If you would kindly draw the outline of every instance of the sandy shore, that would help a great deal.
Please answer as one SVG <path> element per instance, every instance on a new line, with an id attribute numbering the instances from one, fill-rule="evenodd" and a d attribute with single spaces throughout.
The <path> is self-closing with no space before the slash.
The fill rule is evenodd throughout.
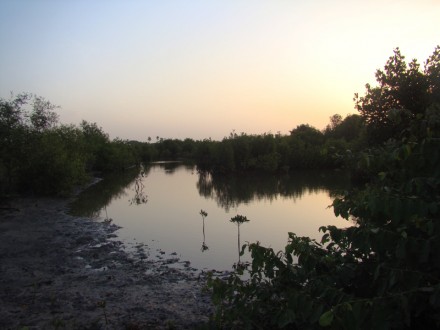
<path id="1" fill-rule="evenodd" d="M 67 199 L 13 199 L 7 205 L 7 209 L 0 210 L 0 329 L 192 329 L 207 321 L 212 309 L 209 297 L 201 291 L 205 282 L 196 278 L 188 271 L 176 269 L 148 259 L 142 245 L 136 246 L 136 253 L 130 254 L 123 249 L 122 244 L 115 239 L 117 226 L 94 221 L 90 219 L 67 215 Z"/>

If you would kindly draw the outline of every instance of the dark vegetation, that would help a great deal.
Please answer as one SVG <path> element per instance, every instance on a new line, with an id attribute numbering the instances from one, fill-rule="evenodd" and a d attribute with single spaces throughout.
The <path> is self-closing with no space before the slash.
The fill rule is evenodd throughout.
<path id="1" fill-rule="evenodd" d="M 289 241 L 284 251 L 276 252 L 257 243 L 247 243 L 242 248 L 242 252 L 247 251 L 253 256 L 250 266 L 236 264 L 236 272 L 226 280 L 211 278 L 209 283 L 217 309 L 215 319 L 219 328 L 262 328 L 314 329 L 324 327 L 331 329 L 435 329 L 440 327 L 440 105 L 440 48 L 438 45 L 433 54 L 426 62 L 422 72 L 414 59 L 408 66 L 397 48 L 386 64 L 384 71 L 378 70 L 376 76 L 379 85 L 375 88 L 367 84 L 365 96 L 355 96 L 356 106 L 365 122 L 367 145 L 357 153 L 348 153 L 351 168 L 363 173 L 368 182 L 333 201 L 334 213 L 350 221 L 345 229 L 330 226 L 319 228 L 324 233 L 320 242 L 289 233 Z"/>
<path id="2" fill-rule="evenodd" d="M 331 116 L 331 122 L 323 132 L 309 125 L 300 125 L 291 131 L 289 135 L 273 134 L 269 133 L 258 135 L 237 134 L 233 132 L 221 141 L 204 140 L 198 143 L 194 158 L 199 169 L 217 174 L 223 174 L 233 172 L 240 172 L 259 171 L 277 173 L 285 173 L 298 169 L 330 169 L 342 167 L 344 161 L 341 156 L 348 150 L 357 151 L 364 145 L 365 133 L 362 118 L 358 115 L 349 115 L 344 119 L 339 115 Z"/>
<path id="3" fill-rule="evenodd" d="M 235 273 L 227 280 L 212 279 L 208 282 L 216 305 L 215 324 L 222 328 L 265 328 L 313 329 L 323 327 L 338 329 L 440 328 L 440 186 L 440 49 L 438 45 L 421 69 L 416 59 L 408 63 L 397 48 L 383 69 L 376 72 L 377 86 L 367 84 L 364 96 L 354 95 L 355 107 L 360 113 L 343 117 L 337 114 L 331 117 L 329 125 L 322 131 L 308 125 L 299 125 L 287 135 L 273 134 L 252 135 L 232 133 L 221 141 L 206 140 L 200 141 L 156 138 L 155 142 L 112 140 L 97 124 L 84 121 L 78 126 L 58 124 L 55 105 L 39 97 L 24 93 L 0 102 L 0 195 L 21 192 L 39 194 L 65 194 L 97 172 L 119 172 L 149 161 L 185 159 L 193 161 L 201 173 L 198 188 L 209 194 L 218 175 L 234 172 L 294 173 L 295 169 L 325 169 L 346 168 L 363 184 L 333 201 L 335 214 L 351 221 L 345 230 L 331 226 L 321 228 L 323 236 L 320 242 L 289 233 L 289 242 L 284 251 L 276 252 L 257 243 L 247 243 L 241 248 L 250 252 L 253 260 L 249 266 L 237 264 Z"/>
<path id="4" fill-rule="evenodd" d="M 56 111 L 57 107 L 41 97 L 30 94 L 20 94 L 7 100 L 0 98 L 0 194 L 4 195 L 13 192 L 43 195 L 68 194 L 74 187 L 90 180 L 90 176 L 99 173 L 120 172 L 137 165 L 156 160 L 187 160 L 195 163 L 199 171 L 214 174 L 225 174 L 235 172 L 254 172 L 287 173 L 296 169 L 329 169 L 338 168 L 344 165 L 343 153 L 359 151 L 366 141 L 365 130 L 362 119 L 359 115 L 349 115 L 344 119 L 339 115 L 334 115 L 326 129 L 322 131 L 308 125 L 300 125 L 291 131 L 290 135 L 272 134 L 252 135 L 232 133 L 221 141 L 205 140 L 200 141 L 156 138 L 155 143 L 148 137 L 147 142 L 130 141 L 117 138 L 112 140 L 96 123 L 90 123 L 84 120 L 78 126 L 59 124 Z"/>
<path id="5" fill-rule="evenodd" d="M 0 99 L 0 172 L 1 194 L 16 192 L 39 194 L 68 194 L 74 186 L 84 183 L 90 178 L 90 174 L 96 171 L 112 171 L 124 169 L 134 164 L 141 159 L 142 149 L 138 144 L 118 139 L 111 141 L 106 133 L 94 123 L 83 122 L 78 126 L 59 124 L 56 112 L 57 107 L 40 97 L 29 94 L 20 94 L 8 100 Z"/>

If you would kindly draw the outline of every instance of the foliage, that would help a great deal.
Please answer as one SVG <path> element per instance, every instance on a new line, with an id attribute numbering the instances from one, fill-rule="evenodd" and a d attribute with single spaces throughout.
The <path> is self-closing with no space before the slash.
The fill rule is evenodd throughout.
<path id="1" fill-rule="evenodd" d="M 208 216 L 206 215 L 208 215 L 206 211 L 202 210 L 201 210 L 199 214 L 201 215 L 203 220 L 206 219 L 204 218 Z"/>
<path id="2" fill-rule="evenodd" d="M 230 219 L 230 223 L 231 222 L 238 224 L 236 225 L 239 226 L 244 223 L 247 222 L 251 221 L 247 219 L 247 217 L 241 215 L 237 215 L 233 217 Z"/>
<path id="3" fill-rule="evenodd" d="M 129 142 L 122 140 L 118 139 L 114 139 L 111 143 L 106 143 L 100 151 L 99 156 L 100 160 L 98 170 L 107 172 L 110 171 L 121 171 L 130 167 L 136 164 L 136 158 Z"/>
<path id="4" fill-rule="evenodd" d="M 90 123 L 83 119 L 80 124 L 80 128 L 82 132 L 84 138 L 87 142 L 85 152 L 87 155 L 87 162 L 86 166 L 89 171 L 103 169 L 105 161 L 103 158 L 103 150 L 110 141 L 108 135 L 95 123 Z"/>
<path id="5" fill-rule="evenodd" d="M 42 194 L 68 194 L 73 187 L 84 182 L 91 171 L 123 170 L 138 163 L 143 156 L 142 151 L 137 145 L 117 139 L 110 141 L 107 134 L 94 123 L 82 121 L 79 127 L 71 125 L 60 125 L 55 111 L 58 107 L 41 97 L 26 93 L 13 96 L 8 100 L 0 99 L 0 193 L 3 194 L 20 191 Z"/>
<path id="6" fill-rule="evenodd" d="M 54 127 L 57 120 L 57 116 L 53 110 L 57 108 L 49 102 L 40 97 L 35 96 L 31 94 L 24 93 L 16 96 L 11 95 L 11 100 L 0 99 L 0 181 L 4 189 L 2 193 L 13 189 L 19 180 L 24 180 L 23 173 L 23 169 L 29 166 L 30 160 L 30 156 L 29 152 L 39 152 L 35 147 L 40 147 L 39 145 L 31 146 L 32 138 Z"/>
<path id="7" fill-rule="evenodd" d="M 335 214 L 351 221 L 352 225 L 346 228 L 338 228 L 334 226 L 320 227 L 323 234 L 320 242 L 289 233 L 289 241 L 284 251 L 278 253 L 257 243 L 245 244 L 241 252 L 249 251 L 252 261 L 243 278 L 244 269 L 239 268 L 226 280 L 211 278 L 209 283 L 217 309 L 215 317 L 218 326 L 223 328 L 265 328 L 314 329 L 325 327 L 332 329 L 379 329 L 440 328 L 440 238 L 440 105 L 436 102 L 427 105 L 424 111 L 411 118 L 402 131 L 386 144 L 364 150 L 358 158 L 359 165 L 374 178 L 365 187 L 347 193 L 333 202 Z M 401 111 L 397 116 L 406 116 Z M 406 74 L 402 68 L 399 74 Z"/>
<path id="8" fill-rule="evenodd" d="M 299 125 L 286 136 L 267 133 L 259 135 L 248 135 L 243 133 L 239 135 L 234 132 L 220 142 L 216 141 L 205 140 L 197 144 L 194 158 L 199 170 L 219 174 L 238 172 L 247 172 L 251 171 L 273 173 L 284 173 L 298 169 L 331 169 L 338 168 L 343 165 L 338 154 L 345 153 L 346 149 L 359 150 L 363 145 L 363 122 L 359 116 L 355 115 L 348 116 L 343 120 L 335 121 L 333 117 L 338 118 L 343 118 L 337 114 L 332 117 L 332 127 L 322 132 L 309 125 Z"/>
<path id="9" fill-rule="evenodd" d="M 29 116 L 30 121 L 32 126 L 35 130 L 40 132 L 55 127 L 58 121 L 58 115 L 53 111 L 59 107 L 54 105 L 50 102 L 39 96 L 34 96 L 33 98 L 32 107 L 33 109 Z"/>
<path id="10" fill-rule="evenodd" d="M 422 115 L 429 105 L 440 101 L 439 83 L 440 69 L 440 46 L 437 46 L 432 54 L 425 63 L 424 70 L 420 71 L 420 66 L 416 59 L 407 64 L 404 57 L 401 53 L 399 48 L 394 49 L 394 55 L 389 58 L 383 70 L 377 70 L 376 77 L 379 86 L 373 87 L 369 84 L 366 84 L 366 91 L 365 95 L 360 97 L 356 92 L 355 96 L 356 108 L 367 122 L 370 142 L 381 143 L 392 137 L 398 135 L 403 129 L 407 128 L 411 121 L 417 117 L 417 115 Z M 400 112 L 400 121 L 393 120 L 393 115 Z"/>
<path id="11" fill-rule="evenodd" d="M 348 142 L 356 140 L 363 138 L 364 130 L 364 123 L 363 118 L 359 115 L 356 114 L 348 115 L 344 120 L 340 115 L 336 114 L 330 117 L 330 124 L 326 128 L 324 132 L 327 138 L 338 139 L 342 139 Z"/>
<path id="12" fill-rule="evenodd" d="M 60 126 L 56 128 L 28 135 L 25 149 L 26 153 L 18 169 L 19 176 L 17 181 L 21 190 L 30 191 L 39 194 L 54 194 L 52 193 L 64 194 L 68 193 L 73 186 L 84 182 L 88 177 L 85 166 L 86 155 L 83 152 L 83 146 L 84 142 L 80 131 L 76 128 L 72 126 Z"/>

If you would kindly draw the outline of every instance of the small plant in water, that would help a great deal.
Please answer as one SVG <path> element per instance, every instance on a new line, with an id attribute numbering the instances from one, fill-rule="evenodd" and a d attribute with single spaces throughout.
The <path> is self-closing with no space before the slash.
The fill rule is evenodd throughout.
<path id="1" fill-rule="evenodd" d="M 199 214 L 202 216 L 203 226 L 203 240 L 201 250 L 203 252 L 209 249 L 205 242 L 205 225 L 204 221 L 208 214 L 207 213 L 207 212 L 202 209 Z"/>
<path id="2" fill-rule="evenodd" d="M 231 218 L 230 221 L 236 224 L 237 224 L 238 230 L 238 250 L 239 258 L 238 263 L 240 266 L 241 261 L 240 260 L 241 253 L 240 252 L 240 225 L 246 222 L 247 222 L 251 221 L 245 216 L 240 215 L 236 215 L 236 216 Z"/>
<path id="3" fill-rule="evenodd" d="M 246 216 L 238 215 L 234 216 L 236 217 L 231 218 L 230 222 L 236 223 L 239 227 L 242 223 L 248 222 L 251 220 L 248 220 Z"/>

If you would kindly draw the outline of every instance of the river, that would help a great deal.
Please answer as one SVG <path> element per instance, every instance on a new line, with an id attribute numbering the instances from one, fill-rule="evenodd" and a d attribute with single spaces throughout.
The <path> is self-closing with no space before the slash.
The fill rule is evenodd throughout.
<path id="1" fill-rule="evenodd" d="M 276 175 L 246 174 L 214 177 L 210 175 L 199 174 L 194 166 L 175 162 L 159 162 L 151 164 L 139 171 L 135 170 L 107 177 L 102 181 L 83 192 L 71 207 L 71 214 L 95 218 L 99 221 L 109 220 L 122 227 L 117 233 L 118 240 L 122 240 L 127 248 L 142 244 L 148 248 L 150 258 L 178 258 L 182 261 L 188 261 L 197 270 L 230 270 L 239 259 L 238 246 L 248 242 L 259 242 L 264 246 L 270 247 L 277 251 L 283 249 L 287 242 L 289 232 L 293 232 L 300 236 L 306 236 L 319 240 L 322 234 L 318 230 L 319 226 L 332 225 L 343 227 L 351 225 L 347 221 L 334 215 L 331 205 L 334 198 L 349 186 L 349 177 L 342 172 L 328 171 L 302 171 L 281 176 Z M 238 228 L 237 224 L 230 221 L 235 215 L 243 215 L 249 220 Z M 242 261 L 249 261 L 249 256 L 245 255 L 240 257 Z M 207 213 L 206 217 L 201 215 L 202 210 Z"/>

